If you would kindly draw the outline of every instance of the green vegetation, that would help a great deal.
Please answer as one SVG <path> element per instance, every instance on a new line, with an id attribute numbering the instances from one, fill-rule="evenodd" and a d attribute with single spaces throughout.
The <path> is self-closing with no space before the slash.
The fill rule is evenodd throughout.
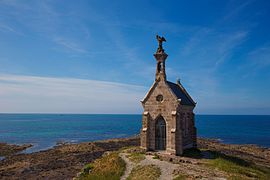
<path id="1" fill-rule="evenodd" d="M 209 161 L 208 165 L 213 168 L 216 168 L 231 174 L 231 179 L 245 179 L 249 178 L 262 179 L 266 179 L 264 180 L 270 179 L 270 170 L 269 168 L 261 167 L 252 163 L 248 162 L 236 157 L 229 156 L 216 152 L 212 152 L 213 156 L 216 157 L 212 160 L 209 160 Z"/>
<path id="2" fill-rule="evenodd" d="M 135 167 L 134 167 L 131 172 L 127 180 L 157 180 L 161 174 L 161 172 L 159 168 L 157 166 L 153 165 L 149 165 L 143 166 L 139 165 Z"/>
<path id="3" fill-rule="evenodd" d="M 159 159 L 159 157 L 156 153 L 153 157 L 153 159 Z"/>
<path id="4" fill-rule="evenodd" d="M 248 179 L 259 179 L 266 180 L 270 179 L 270 168 L 260 166 L 254 163 L 246 161 L 237 157 L 229 156 L 224 154 L 217 151 L 193 149 L 184 150 L 184 156 L 198 159 L 203 158 L 203 164 L 212 169 L 217 170 L 223 171 L 229 179 L 237 180 Z M 125 162 L 119 156 L 120 151 L 116 151 L 104 156 L 101 158 L 96 160 L 92 163 L 86 165 L 83 169 L 79 178 L 77 179 L 86 180 L 119 180 L 124 173 L 125 169 Z M 138 165 L 133 168 L 127 180 L 139 180 L 144 179 L 151 180 L 155 180 L 159 178 L 161 174 L 160 168 L 154 165 Z M 139 151 L 134 147 L 130 147 L 124 149 L 128 155 L 129 160 L 135 163 L 138 163 L 145 159 L 145 153 Z M 174 178 L 174 180 L 183 180 L 191 178 L 186 174 L 177 174 Z M 153 157 L 155 159 L 160 159 L 156 153 Z"/>
<path id="5" fill-rule="evenodd" d="M 127 155 L 127 158 L 129 158 L 129 160 L 135 163 L 139 163 L 141 161 L 145 159 L 145 155 L 143 153 L 139 153 L 135 152 L 133 153 L 129 153 L 131 154 Z"/>
<path id="6" fill-rule="evenodd" d="M 120 152 L 124 152 L 128 151 L 139 148 L 138 146 L 125 146 L 119 149 Z"/>
<path id="7" fill-rule="evenodd" d="M 173 180 L 185 180 L 189 177 L 187 175 L 179 174 L 181 175 L 177 175 Z"/>
<path id="8" fill-rule="evenodd" d="M 85 174 L 89 174 L 89 172 L 92 168 L 93 170 L 93 164 L 91 163 L 86 165 L 85 165 L 83 169 L 83 172 L 81 173 Z"/>
<path id="9" fill-rule="evenodd" d="M 145 150 L 140 148 L 139 146 L 127 146 L 129 147 L 124 147 L 120 149 L 120 152 L 127 153 L 138 153 L 145 154 Z"/>
<path id="10" fill-rule="evenodd" d="M 125 170 L 125 162 L 119 157 L 118 153 L 114 152 L 115 153 L 112 153 L 94 161 L 94 162 L 87 165 L 85 167 L 82 172 L 81 176 L 78 178 L 81 180 L 119 180 L 120 178 L 123 174 Z"/>

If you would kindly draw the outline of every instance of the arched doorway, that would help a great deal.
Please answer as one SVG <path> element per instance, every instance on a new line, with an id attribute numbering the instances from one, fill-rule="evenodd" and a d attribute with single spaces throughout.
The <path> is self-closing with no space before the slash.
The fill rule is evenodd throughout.
<path id="1" fill-rule="evenodd" d="M 155 128 L 155 149 L 158 150 L 166 150 L 166 123 L 163 117 L 161 116 L 159 116 L 156 121 Z"/>

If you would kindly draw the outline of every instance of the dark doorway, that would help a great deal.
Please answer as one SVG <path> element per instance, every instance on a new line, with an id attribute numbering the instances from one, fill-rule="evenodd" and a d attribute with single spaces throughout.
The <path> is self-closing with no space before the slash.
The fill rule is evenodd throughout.
<path id="1" fill-rule="evenodd" d="M 158 150 L 166 150 L 166 123 L 162 116 L 161 116 L 156 120 L 155 131 L 155 149 Z"/>

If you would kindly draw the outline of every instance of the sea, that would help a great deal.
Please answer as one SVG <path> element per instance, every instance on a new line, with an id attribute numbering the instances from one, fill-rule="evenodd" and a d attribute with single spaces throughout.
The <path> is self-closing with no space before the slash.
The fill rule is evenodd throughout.
<path id="1" fill-rule="evenodd" d="M 30 153 L 48 149 L 53 147 L 58 143 L 76 143 L 107 139 L 129 137 L 140 133 L 142 115 L 104 114 L 0 114 L 0 142 L 3 142 L 15 144 L 33 144 L 33 147 L 27 149 L 22 153 Z M 218 139 L 224 143 L 237 144 L 254 144 L 265 147 L 270 147 L 270 115 L 196 115 L 195 120 L 197 131 L 199 137 Z"/>

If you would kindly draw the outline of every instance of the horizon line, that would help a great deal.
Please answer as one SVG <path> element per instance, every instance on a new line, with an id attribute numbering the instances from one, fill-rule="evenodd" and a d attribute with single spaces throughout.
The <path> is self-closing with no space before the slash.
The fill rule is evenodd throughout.
<path id="1" fill-rule="evenodd" d="M 30 112 L 0 112 L 0 116 L 2 114 L 28 114 L 39 115 L 43 114 L 50 115 L 140 115 L 144 112 L 140 113 L 48 113 Z M 219 115 L 226 116 L 257 116 L 270 116 L 270 114 L 203 114 L 199 114 L 193 113 L 196 115 L 206 115 L 221 116 Z"/>

